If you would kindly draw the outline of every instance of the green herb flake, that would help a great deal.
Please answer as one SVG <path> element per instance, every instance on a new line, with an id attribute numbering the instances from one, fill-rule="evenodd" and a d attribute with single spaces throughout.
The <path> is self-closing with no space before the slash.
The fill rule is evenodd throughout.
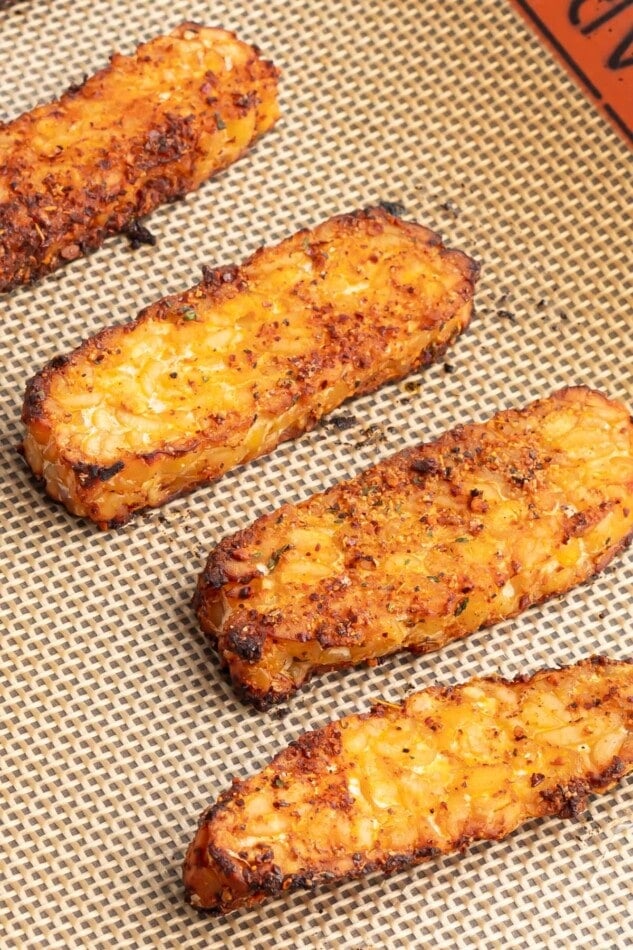
<path id="1" fill-rule="evenodd" d="M 459 603 L 454 612 L 454 616 L 457 617 L 461 615 L 466 608 L 469 602 L 469 598 L 467 596 Z"/>
<path id="2" fill-rule="evenodd" d="M 273 779 L 271 783 L 272 787 L 276 788 L 280 788 L 284 787 L 284 782 L 282 778 L 278 775 L 276 775 Z"/>
<path id="3" fill-rule="evenodd" d="M 431 576 L 427 576 L 427 580 L 429 580 L 433 582 L 434 583 L 439 583 L 440 578 L 436 575 L 429 575 Z"/>
<path id="4" fill-rule="evenodd" d="M 469 539 L 466 537 L 459 537 L 455 539 L 455 543 L 467 543 Z"/>
<path id="5" fill-rule="evenodd" d="M 290 548 L 291 544 L 286 544 L 272 553 L 266 565 L 268 571 L 271 572 L 276 568 L 282 555 Z"/>
<path id="6" fill-rule="evenodd" d="M 221 115 L 216 111 L 215 116 L 216 127 L 220 131 L 226 129 L 226 124 Z"/>
<path id="7" fill-rule="evenodd" d="M 181 314 L 183 320 L 188 321 L 197 321 L 197 316 L 196 311 L 191 308 L 187 308 L 183 310 L 182 309 Z"/>

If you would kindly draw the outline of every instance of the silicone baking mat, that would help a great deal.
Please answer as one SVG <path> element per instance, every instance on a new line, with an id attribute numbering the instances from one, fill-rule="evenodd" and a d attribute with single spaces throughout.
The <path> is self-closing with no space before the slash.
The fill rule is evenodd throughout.
<path id="1" fill-rule="evenodd" d="M 0 17 L 1 111 L 6 119 L 63 90 L 103 64 L 113 49 L 125 50 L 187 18 L 227 26 L 258 45 L 283 68 L 283 121 L 241 161 L 182 202 L 150 216 L 159 244 L 131 252 L 122 238 L 35 285 L 2 298 L 2 670 L 4 908 L 2 948 L 339 948 L 621 946 L 630 938 L 633 781 L 624 781 L 578 821 L 532 821 L 504 842 L 478 845 L 464 855 L 434 860 L 411 871 L 293 896 L 221 920 L 201 916 L 181 900 L 180 865 L 200 812 L 231 780 L 256 770 L 300 731 L 384 697 L 397 699 L 410 689 L 496 671 L 511 676 L 601 651 L 619 657 L 633 654 L 631 553 L 625 554 L 593 584 L 427 657 L 400 656 L 375 669 L 328 675 L 297 698 L 285 718 L 255 712 L 238 703 L 195 623 L 189 601 L 206 552 L 220 538 L 285 500 L 306 496 L 398 449 L 467 419 L 481 419 L 570 383 L 588 383 L 633 404 L 631 321 L 631 252 L 626 147 L 505 0 L 474 3 L 301 0 L 211 3 L 176 0 L 23 2 Z M 202 263 L 238 262 L 257 247 L 340 212 L 380 201 L 401 201 L 408 216 L 432 227 L 482 262 L 477 319 L 441 364 L 348 405 L 354 424 L 342 432 L 330 423 L 190 496 L 105 534 L 44 498 L 15 451 L 23 386 L 43 362 L 103 326 L 131 318 L 144 304 L 196 282 Z"/>

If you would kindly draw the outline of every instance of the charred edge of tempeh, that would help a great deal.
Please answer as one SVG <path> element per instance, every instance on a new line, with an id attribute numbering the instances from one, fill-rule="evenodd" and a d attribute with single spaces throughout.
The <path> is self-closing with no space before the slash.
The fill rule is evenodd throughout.
<path id="1" fill-rule="evenodd" d="M 376 872 L 393 874 L 443 854 L 466 851 L 475 842 L 503 840 L 525 821 L 540 817 L 578 818 L 587 807 L 589 795 L 607 791 L 633 769 L 633 709 L 630 697 L 620 696 L 617 682 L 608 680 L 633 664 L 632 659 L 615 660 L 602 656 L 593 656 L 568 667 L 542 669 L 530 675 L 520 675 L 510 680 L 497 676 L 480 677 L 451 687 L 435 686 L 422 691 L 442 700 L 460 702 L 460 692 L 467 687 L 503 686 L 517 691 L 522 687 L 538 687 L 544 679 L 554 691 L 558 685 L 569 688 L 566 679 L 586 670 L 604 677 L 591 692 L 572 694 L 571 709 L 581 703 L 586 711 L 620 701 L 619 710 L 628 730 L 617 752 L 600 771 L 590 770 L 559 783 L 555 774 L 533 773 L 529 779 L 530 786 L 538 789 L 535 805 L 515 822 L 495 833 L 485 827 L 443 842 L 438 847 L 420 846 L 407 853 L 391 852 L 369 861 L 361 849 L 343 856 L 352 865 L 344 875 L 320 866 L 319 840 L 314 841 L 315 866 L 302 868 L 298 873 L 287 873 L 274 862 L 275 853 L 263 850 L 255 867 L 213 843 L 212 825 L 216 819 L 222 820 L 236 806 L 238 810 L 247 802 L 251 789 L 263 788 L 266 781 L 274 789 L 291 787 L 295 767 L 297 781 L 305 770 L 313 776 L 310 795 L 321 805 L 327 803 L 318 799 L 320 777 L 325 778 L 342 750 L 341 725 L 353 719 L 368 722 L 380 717 L 410 717 L 408 704 L 423 693 L 412 694 L 400 704 L 377 702 L 367 712 L 329 723 L 313 732 L 305 733 L 274 757 L 264 771 L 245 780 L 236 779 L 200 817 L 198 831 L 188 849 L 183 868 L 185 899 L 201 911 L 214 916 L 223 915 L 240 908 L 258 905 L 282 894 L 302 890 L 312 891 L 322 885 L 335 885 Z M 214 903 L 205 903 L 192 885 L 198 869 L 210 868 L 217 886 Z M 515 734 L 516 747 L 531 735 Z M 442 729 L 442 724 L 428 722 L 429 730 Z M 343 755 L 339 767 L 345 776 L 346 761 Z M 248 820 L 245 816 L 244 830 L 248 834 Z"/>
<path id="2" fill-rule="evenodd" d="M 58 100 L 37 107 L 0 127 L 0 153 L 3 157 L 0 179 L 0 293 L 38 278 L 96 249 L 110 235 L 130 232 L 144 243 L 152 243 L 149 233 L 139 229 L 138 219 L 165 203 L 178 200 L 239 158 L 279 117 L 276 89 L 279 70 L 256 49 L 225 30 L 186 21 L 168 34 L 143 42 L 131 56 L 112 55 L 110 65 L 67 90 Z M 82 106 L 91 123 L 81 130 Z"/>

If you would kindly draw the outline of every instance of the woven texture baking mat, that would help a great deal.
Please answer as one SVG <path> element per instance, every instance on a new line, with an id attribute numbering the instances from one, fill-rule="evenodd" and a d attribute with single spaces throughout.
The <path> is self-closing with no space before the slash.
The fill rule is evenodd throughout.
<path id="1" fill-rule="evenodd" d="M 502 407 L 522 404 L 567 383 L 585 382 L 633 404 L 631 317 L 631 252 L 626 148 L 504 0 L 474 3 L 305 0 L 210 3 L 176 0 L 22 2 L 0 15 L 1 118 L 8 118 L 56 94 L 103 64 L 112 48 L 125 50 L 187 18 L 227 26 L 257 44 L 283 68 L 283 122 L 241 161 L 185 201 L 154 213 L 150 223 L 159 245 L 130 252 L 122 238 L 37 284 L 2 299 L 2 594 L 4 617 L 2 742 L 4 874 L 1 947 L 338 948 L 622 946 L 630 939 L 633 781 L 597 800 L 580 823 L 551 820 L 529 823 L 509 838 L 384 879 L 376 876 L 309 896 L 300 894 L 221 920 L 203 917 L 182 902 L 179 867 L 199 813 L 231 780 L 257 769 L 301 730 L 366 705 L 376 695 L 397 699 L 410 689 L 496 671 L 511 675 L 601 651 L 620 657 L 633 654 L 631 556 L 628 552 L 595 583 L 426 658 L 397 657 L 377 669 L 326 676 L 298 698 L 284 720 L 250 711 L 236 700 L 194 622 L 189 600 L 206 551 L 215 541 L 286 499 L 302 498 L 405 445 L 433 436 L 459 421 L 485 418 Z M 113 533 L 102 534 L 44 498 L 15 452 L 24 383 L 44 361 L 105 325 L 131 318 L 148 302 L 194 283 L 203 263 L 238 262 L 261 243 L 274 243 L 298 228 L 380 199 L 402 202 L 410 215 L 482 261 L 477 321 L 441 364 L 348 406 L 356 423 L 342 433 L 330 424 L 203 489 Z"/>

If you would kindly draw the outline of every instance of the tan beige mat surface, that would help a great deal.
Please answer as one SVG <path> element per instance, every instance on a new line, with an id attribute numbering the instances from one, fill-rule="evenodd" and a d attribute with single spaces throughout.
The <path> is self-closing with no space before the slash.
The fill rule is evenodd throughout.
<path id="1" fill-rule="evenodd" d="M 518 405 L 567 383 L 586 382 L 627 401 L 632 408 L 630 152 L 504 0 L 479 2 L 236 2 L 24 0 L 0 14 L 0 117 L 6 119 L 61 91 L 104 63 L 108 55 L 190 18 L 224 26 L 257 43 L 282 69 L 283 122 L 244 159 L 181 203 L 157 211 L 148 223 L 159 244 L 131 252 L 122 238 L 37 284 L 2 299 L 2 694 L 3 872 L 0 947 L 338 948 L 623 946 L 630 940 L 633 782 L 625 781 L 577 823 L 554 820 L 530 823 L 510 838 L 385 879 L 376 876 L 309 896 L 301 894 L 220 921 L 203 917 L 182 902 L 179 867 L 200 811 L 231 779 L 255 770 L 302 729 L 366 705 L 372 697 L 398 698 L 408 689 L 495 671 L 510 675 L 600 652 L 633 656 L 631 551 L 590 586 L 426 658 L 395 657 L 381 668 L 328 676 L 299 697 L 284 720 L 251 711 L 237 702 L 194 622 L 189 600 L 206 550 L 221 537 L 285 499 L 301 498 L 403 446 L 434 435 L 463 419 L 482 419 L 506 405 Z M 101 533 L 44 498 L 15 451 L 24 382 L 48 359 L 102 326 L 132 317 L 145 303 L 194 283 L 203 263 L 237 262 L 262 243 L 273 243 L 299 227 L 377 200 L 401 201 L 409 214 L 483 262 L 476 321 L 440 365 L 346 407 L 355 424 L 342 432 L 327 422 L 305 438 L 113 533 Z"/>

